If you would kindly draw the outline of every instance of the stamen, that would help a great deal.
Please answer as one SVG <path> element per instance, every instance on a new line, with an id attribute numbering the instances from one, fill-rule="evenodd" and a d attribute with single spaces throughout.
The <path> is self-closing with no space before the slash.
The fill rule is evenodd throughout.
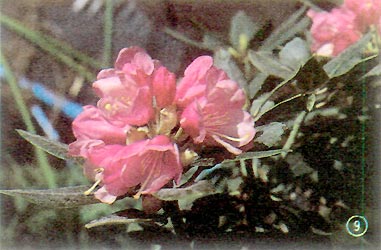
<path id="1" fill-rule="evenodd" d="M 91 187 L 83 193 L 86 195 L 89 195 L 98 185 L 102 180 L 101 176 L 100 175 L 104 170 L 104 168 L 96 168 L 95 170 L 94 168 L 94 172 L 96 173 L 95 179 L 97 179 L 95 183 L 94 183 L 92 187 Z"/>
<path id="2" fill-rule="evenodd" d="M 104 106 L 105 110 L 110 111 L 112 110 L 112 105 L 109 103 L 108 103 Z"/>
<path id="3" fill-rule="evenodd" d="M 101 179 L 98 180 L 94 183 L 92 187 L 91 187 L 86 191 L 84 193 L 85 195 L 89 195 L 98 185 L 101 181 Z"/>
<path id="4" fill-rule="evenodd" d="M 182 127 L 180 127 L 177 131 L 175 135 L 174 136 L 175 141 L 176 140 L 181 136 L 183 131 Z"/>
<path id="5" fill-rule="evenodd" d="M 135 199 L 139 199 L 143 191 L 146 187 L 148 183 L 152 178 L 154 173 L 155 173 L 155 168 L 154 166 L 150 166 L 151 169 L 149 174 L 148 176 L 141 185 L 140 189 L 139 190 L 133 197 Z"/>
<path id="6" fill-rule="evenodd" d="M 244 137 L 240 138 L 231 137 L 227 135 L 221 134 L 217 132 L 212 132 L 215 134 L 219 136 L 235 142 L 240 142 L 246 140 L 249 136 L 250 138 L 250 134 L 246 134 Z"/>

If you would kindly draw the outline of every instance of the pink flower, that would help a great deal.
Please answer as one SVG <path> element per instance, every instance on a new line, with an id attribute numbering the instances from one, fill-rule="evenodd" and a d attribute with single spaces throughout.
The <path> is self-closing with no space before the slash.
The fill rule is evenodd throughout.
<path id="1" fill-rule="evenodd" d="M 94 178 L 100 178 L 102 187 L 94 195 L 103 202 L 112 203 L 116 198 L 129 192 L 135 187 L 140 185 L 140 188 L 135 197 L 145 194 L 151 194 L 157 191 L 173 179 L 177 182 L 180 180 L 182 171 L 177 146 L 172 143 L 168 137 L 160 135 L 150 140 L 145 140 L 133 143 L 125 146 L 119 145 L 107 145 L 103 147 L 92 150 L 88 158 L 89 164 L 86 165 L 85 173 L 91 178 L 95 176 L 90 173 L 96 171 L 98 167 L 102 169 L 100 176 Z"/>
<path id="2" fill-rule="evenodd" d="M 307 15 L 312 19 L 313 23 L 311 29 L 311 33 L 313 38 L 312 51 L 316 52 L 318 55 L 329 56 L 336 56 L 348 47 L 358 41 L 361 36 L 361 32 L 357 28 L 355 23 L 356 15 L 351 11 L 345 8 L 336 8 L 329 12 L 316 12 L 312 10 L 308 11 Z"/>
<path id="3" fill-rule="evenodd" d="M 180 124 L 186 133 L 192 137 L 195 143 L 216 146 L 224 146 L 230 153 L 239 154 L 243 151 L 238 148 L 249 143 L 253 138 L 255 134 L 254 123 L 252 117 L 243 109 L 246 99 L 243 90 L 233 81 L 228 79 L 225 73 L 212 66 L 212 58 L 205 56 L 198 58 L 186 69 L 184 78 L 180 83 L 178 87 L 177 100 L 180 106 L 184 106 L 181 116 Z"/>
<path id="4" fill-rule="evenodd" d="M 154 60 L 142 49 L 137 47 L 126 48 L 121 50 L 115 63 L 115 68 L 103 70 L 97 75 L 97 81 L 92 84 L 96 92 L 101 98 L 98 102 L 98 107 L 104 111 L 108 118 L 115 123 L 119 123 L 139 126 L 147 123 L 154 117 L 153 100 L 153 96 L 151 82 L 155 69 L 160 66 L 158 61 Z"/>
<path id="5" fill-rule="evenodd" d="M 101 110 L 93 106 L 88 105 L 83 107 L 83 112 L 78 115 L 72 123 L 72 127 L 74 135 L 77 139 L 77 141 L 69 145 L 69 154 L 78 156 L 82 156 L 86 157 L 88 149 L 93 146 L 97 146 L 105 144 L 125 144 L 126 140 L 126 133 L 129 131 L 130 127 L 129 125 L 125 124 L 121 126 L 117 126 L 108 121 Z"/>
<path id="6" fill-rule="evenodd" d="M 349 9 L 356 14 L 356 20 L 355 20 L 358 27 L 362 32 L 366 31 L 370 25 L 377 25 L 377 21 L 378 22 L 381 15 L 381 0 L 345 0 L 343 7 Z"/>

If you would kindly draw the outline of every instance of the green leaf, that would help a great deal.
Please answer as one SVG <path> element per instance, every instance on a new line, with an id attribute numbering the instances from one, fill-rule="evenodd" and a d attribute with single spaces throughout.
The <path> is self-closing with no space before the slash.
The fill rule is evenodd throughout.
<path id="1" fill-rule="evenodd" d="M 161 200 L 170 201 L 180 200 L 183 199 L 189 199 L 189 197 L 191 197 L 195 199 L 203 197 L 209 195 L 214 194 L 216 191 L 214 187 L 209 181 L 203 180 L 184 188 L 164 188 L 153 194 L 153 196 Z"/>
<path id="2" fill-rule="evenodd" d="M 372 37 L 372 33 L 370 32 L 365 35 L 357 42 L 349 47 L 344 51 L 324 65 L 323 67 L 329 78 L 337 77 L 343 75 L 348 72 L 358 64 L 373 58 L 378 55 L 371 56 L 367 58 L 362 58 L 364 49 L 366 48 L 367 44 L 371 41 Z"/>
<path id="3" fill-rule="evenodd" d="M 285 152 L 282 152 L 282 157 L 286 157 L 286 156 L 294 142 L 298 134 L 300 126 L 301 126 L 307 113 L 306 111 L 302 111 L 302 112 L 298 114 L 294 121 L 293 127 L 287 140 L 283 147 L 283 150 L 285 150 Z"/>
<path id="4" fill-rule="evenodd" d="M 142 210 L 142 199 L 135 199 L 131 197 L 126 197 L 122 199 L 117 199 L 110 207 L 110 204 L 102 203 L 91 204 L 81 207 L 80 206 L 80 211 L 79 215 L 80 217 L 81 223 L 87 223 L 89 222 L 111 214 L 115 214 L 119 216 L 123 216 L 126 217 L 124 211 L 129 210 Z M 122 210 L 124 214 L 119 214 Z M 129 213 L 128 217 L 132 217 Z M 141 218 L 141 216 L 133 216 L 137 217 Z"/>
<path id="5" fill-rule="evenodd" d="M 188 187 L 184 188 L 161 189 L 156 193 L 152 195 L 161 200 L 170 201 L 178 201 L 178 203 L 180 210 L 187 210 L 191 209 L 194 201 L 200 198 L 215 194 L 217 193 L 217 191 L 213 184 L 210 181 L 202 180 Z"/>
<path id="6" fill-rule="evenodd" d="M 246 91 L 248 90 L 247 81 L 246 81 L 243 73 L 235 62 L 232 58 L 231 55 L 226 49 L 221 48 L 217 50 L 216 50 L 214 54 L 214 65 L 218 68 L 224 70 L 230 78 L 238 83 L 240 87 L 244 89 Z"/>
<path id="7" fill-rule="evenodd" d="M 181 176 L 180 184 L 177 186 L 181 186 L 188 182 L 197 171 L 199 167 L 200 166 L 195 166 L 191 168 L 185 173 Z"/>
<path id="8" fill-rule="evenodd" d="M 268 100 L 271 95 L 271 93 L 269 92 L 265 92 L 267 93 L 264 93 L 260 96 L 258 98 L 254 99 L 250 108 L 250 113 L 254 118 L 258 113 L 259 115 L 260 111 L 271 109 L 274 105 L 274 102 L 269 100 Z"/>
<path id="9" fill-rule="evenodd" d="M 250 99 L 254 98 L 259 91 L 261 90 L 262 86 L 265 82 L 269 75 L 261 72 L 258 72 L 249 84 L 248 89 L 248 91 Z"/>
<path id="10" fill-rule="evenodd" d="M 280 62 L 284 65 L 286 65 L 292 69 L 296 70 L 298 69 L 306 63 L 309 59 L 311 55 L 307 42 L 302 39 L 298 37 L 296 37 L 285 45 L 281 50 L 279 53 Z"/>
<path id="11" fill-rule="evenodd" d="M 61 143 L 57 141 L 54 141 L 42 136 L 30 133 L 26 131 L 20 129 L 16 129 L 16 130 L 22 137 L 35 146 L 58 158 L 65 160 L 72 160 L 78 163 L 79 163 L 80 159 L 79 158 L 71 157 L 67 154 L 68 150 L 68 145 Z"/>
<path id="12" fill-rule="evenodd" d="M 231 21 L 230 34 L 229 33 L 230 39 L 230 41 L 233 46 L 233 47 L 238 49 L 240 46 L 240 36 L 242 35 L 246 36 L 247 40 L 247 42 L 250 42 L 253 38 L 255 34 L 259 29 L 260 27 L 252 21 L 250 17 L 246 15 L 244 11 L 238 11 L 233 17 Z"/>
<path id="13" fill-rule="evenodd" d="M 269 157 L 273 156 L 286 152 L 291 152 L 291 150 L 276 149 L 276 150 L 261 151 L 251 152 L 247 152 L 242 154 L 238 156 L 233 160 L 226 160 L 226 162 L 231 161 L 236 161 L 242 159 L 256 159 Z"/>
<path id="14" fill-rule="evenodd" d="M 215 159 L 216 158 L 199 158 L 197 159 L 190 165 L 195 166 L 204 166 L 202 167 L 214 166 L 216 164 Z"/>
<path id="15" fill-rule="evenodd" d="M 110 216 L 106 216 L 99 219 L 94 220 L 86 224 L 85 226 L 87 229 L 100 226 L 113 225 L 120 225 L 120 224 L 124 225 L 132 223 L 143 223 L 152 222 L 152 219 L 144 218 L 127 218 L 122 216 L 114 215 L 108 215 Z"/>
<path id="16" fill-rule="evenodd" d="M 63 208 L 67 208 L 76 207 L 89 204 L 99 203 L 99 201 L 92 196 L 87 196 L 83 193 L 90 188 L 87 186 L 77 186 L 75 187 L 68 187 L 53 189 L 38 190 L 26 189 L 0 190 L 0 193 L 11 196 L 16 197 L 21 197 L 27 200 L 32 203 L 42 206 L 46 207 Z"/>
<path id="17" fill-rule="evenodd" d="M 311 112 L 315 104 L 316 100 L 316 96 L 315 94 L 311 94 L 308 98 L 306 105 L 306 108 L 308 112 Z"/>
<path id="18" fill-rule="evenodd" d="M 305 16 L 306 6 L 303 6 L 293 14 L 284 22 L 265 40 L 259 50 L 265 50 L 270 51 L 274 49 L 282 44 L 286 41 L 295 36 L 297 33 L 305 31 L 310 24 L 309 18 Z"/>
<path id="19" fill-rule="evenodd" d="M 235 165 L 233 161 L 229 162 L 224 162 L 217 164 L 214 166 L 210 168 L 202 170 L 199 174 L 195 180 L 195 182 L 198 182 L 208 177 L 209 180 L 210 178 L 211 173 L 216 172 L 218 172 L 218 170 L 223 170 L 230 169 L 234 167 L 235 167 Z"/>
<path id="20" fill-rule="evenodd" d="M 224 45 L 222 41 L 216 36 L 213 34 L 209 33 L 205 33 L 203 36 L 202 44 L 206 47 L 212 49 L 210 50 L 215 50 L 216 48 L 223 47 Z"/>
<path id="21" fill-rule="evenodd" d="M 271 52 L 265 51 L 254 51 L 250 50 L 248 56 L 248 57 L 250 61 L 253 65 L 255 67 L 260 71 L 268 75 L 272 75 L 280 78 L 285 79 L 289 78 L 293 73 L 293 71 L 278 61 Z"/>
<path id="22" fill-rule="evenodd" d="M 279 142 L 281 141 L 281 136 L 283 135 L 286 125 L 282 123 L 276 122 L 274 122 L 270 123 L 270 124 L 258 127 L 256 127 L 257 132 L 263 132 L 263 133 L 253 141 L 261 143 L 269 147 L 271 147 L 275 145 Z"/>

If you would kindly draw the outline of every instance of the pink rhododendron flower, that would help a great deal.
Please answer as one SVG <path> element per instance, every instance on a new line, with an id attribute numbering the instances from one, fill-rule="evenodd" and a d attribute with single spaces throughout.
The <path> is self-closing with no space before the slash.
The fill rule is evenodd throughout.
<path id="1" fill-rule="evenodd" d="M 160 108 L 172 102 L 175 91 L 175 76 L 164 67 L 160 65 L 158 61 L 154 60 L 142 49 L 137 47 L 126 48 L 121 50 L 115 64 L 115 68 L 103 70 L 97 75 L 97 80 L 93 85 L 96 92 L 101 98 L 98 102 L 98 107 L 103 110 L 109 119 L 114 123 L 118 123 L 141 126 L 148 123 L 154 116 L 153 97 L 155 96 L 156 101 Z"/>
<path id="2" fill-rule="evenodd" d="M 355 23 L 356 15 L 351 11 L 345 8 L 336 8 L 329 12 L 316 12 L 312 10 L 308 11 L 307 15 L 312 19 L 313 23 L 311 29 L 311 33 L 313 38 L 312 51 L 316 52 L 318 55 L 329 56 L 335 56 L 357 41 L 358 41 L 361 36 L 361 32 L 357 28 Z"/>
<path id="3" fill-rule="evenodd" d="M 243 90 L 233 81 L 229 79 L 224 72 L 212 66 L 212 57 L 203 56 L 198 58 L 189 66 L 185 72 L 185 76 L 178 86 L 177 100 L 180 106 L 185 106 L 181 116 L 180 124 L 186 133 L 192 137 L 195 143 L 204 143 L 205 145 L 222 146 L 226 148 L 230 153 L 239 154 L 242 152 L 239 148 L 249 143 L 253 138 L 255 134 L 254 123 L 252 117 L 243 108 L 246 99 Z"/>
<path id="4" fill-rule="evenodd" d="M 349 9 L 356 14 L 356 24 L 361 31 L 364 32 L 367 30 L 370 25 L 377 25 L 378 22 L 381 16 L 381 0 L 345 0 L 343 7 Z"/>
<path id="5" fill-rule="evenodd" d="M 140 184 L 140 188 L 135 197 L 145 194 L 150 194 L 156 192 L 171 180 L 179 181 L 181 177 L 182 167 L 179 158 L 179 153 L 176 145 L 173 144 L 167 136 L 159 135 L 150 140 L 145 140 L 133 143 L 125 146 L 121 145 L 107 145 L 101 148 L 92 150 L 88 158 L 89 163 L 85 167 L 89 168 L 85 173 L 94 172 L 98 168 L 102 169 L 100 175 L 95 175 L 101 182 L 102 187 L 94 195 L 103 202 L 112 203 L 117 197 L 126 194 L 130 189 Z M 95 177 L 93 175 L 88 177 Z"/>
<path id="6" fill-rule="evenodd" d="M 72 127 L 74 135 L 77 139 L 77 141 L 69 145 L 69 153 L 73 155 L 86 157 L 87 153 L 87 150 L 93 146 L 97 146 L 105 144 L 125 144 L 126 138 L 126 134 L 129 130 L 130 126 L 126 124 L 122 126 L 117 126 L 109 122 L 105 117 L 101 110 L 93 106 L 88 105 L 83 107 L 83 112 L 78 115 L 72 123 Z"/>
<path id="7" fill-rule="evenodd" d="M 176 87 L 176 77 L 157 61 L 152 59 L 144 50 L 138 47 L 131 47 L 120 52 L 115 64 L 115 68 L 102 70 L 92 85 L 100 98 L 96 106 L 85 106 L 83 112 L 73 121 L 73 132 L 77 140 L 69 145 L 69 155 L 85 157 L 84 174 L 96 183 L 85 193 L 88 194 L 98 185 L 102 186 L 95 193 L 95 197 L 106 203 L 112 203 L 119 196 L 133 193 L 139 187 L 135 197 L 156 192 L 172 180 L 179 182 L 184 166 L 191 164 L 197 155 L 188 138 L 190 137 L 196 144 L 225 147 L 231 153 L 238 154 L 242 152 L 242 148 L 248 147 L 255 134 L 254 123 L 250 114 L 243 110 L 246 100 L 243 90 L 222 71 L 213 66 L 213 59 L 208 56 L 201 56 L 188 66 L 180 83 Z M 176 142 L 182 147 L 180 153 Z"/>

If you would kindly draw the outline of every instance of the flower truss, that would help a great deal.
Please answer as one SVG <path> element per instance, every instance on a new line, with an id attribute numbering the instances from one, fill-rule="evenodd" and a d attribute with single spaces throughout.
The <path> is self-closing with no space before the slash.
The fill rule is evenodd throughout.
<path id="1" fill-rule="evenodd" d="M 77 140 L 69 145 L 69 154 L 86 158 L 84 170 L 86 176 L 96 182 L 94 186 L 102 186 L 95 193 L 95 197 L 106 203 L 113 203 L 118 196 L 133 194 L 136 199 L 141 195 L 155 193 L 173 180 L 178 184 L 183 171 L 205 147 L 220 147 L 235 155 L 242 153 L 242 147 L 249 148 L 255 134 L 254 122 L 250 114 L 243 109 L 246 99 L 244 91 L 221 70 L 213 66 L 213 59 L 208 56 L 199 56 L 186 68 L 183 78 L 176 85 L 176 76 L 158 61 L 153 59 L 140 47 L 129 47 L 121 50 L 113 68 L 102 70 L 93 84 L 93 88 L 100 98 L 96 106 L 85 106 L 83 111 L 73 122 L 73 132 Z"/>
<path id="2" fill-rule="evenodd" d="M 345 0 L 342 6 L 333 9 L 329 12 L 317 12 L 313 10 L 309 10 L 307 14 L 312 20 L 311 34 L 313 39 L 312 49 L 317 55 L 328 56 L 336 56 L 348 47 L 358 41 L 365 32 L 370 28 L 372 28 L 378 31 L 379 35 L 381 34 L 381 0 Z"/>

